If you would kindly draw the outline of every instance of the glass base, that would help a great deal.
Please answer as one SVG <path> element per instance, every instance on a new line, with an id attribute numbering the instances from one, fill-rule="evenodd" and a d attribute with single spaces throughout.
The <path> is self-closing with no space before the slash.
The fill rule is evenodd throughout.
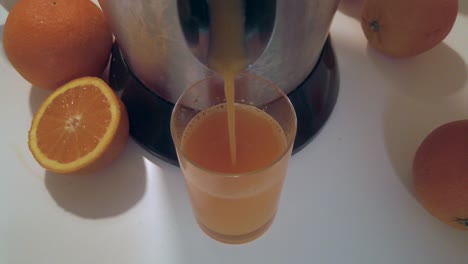
<path id="1" fill-rule="evenodd" d="M 275 217 L 273 216 L 269 221 L 259 228 L 254 231 L 241 235 L 227 235 L 223 234 L 213 231 L 207 227 L 197 219 L 197 223 L 205 234 L 214 239 L 220 242 L 228 244 L 242 244 L 250 242 L 258 238 L 264 234 L 269 228 L 273 222 Z"/>
<path id="2" fill-rule="evenodd" d="M 130 126 L 130 134 L 137 142 L 152 154 L 172 164 L 178 166 L 177 156 L 170 132 L 170 118 L 174 104 L 163 99 L 149 89 L 134 75 L 126 64 L 117 43 L 113 45 L 110 69 L 110 85 L 117 91 L 121 92 L 121 97 L 128 110 Z M 329 118 L 337 100 L 339 88 L 339 75 L 335 55 L 329 38 L 328 37 L 319 60 L 311 73 L 298 87 L 288 94 L 296 112 L 297 118 L 297 132 L 293 149 L 293 155 L 311 142 Z"/>

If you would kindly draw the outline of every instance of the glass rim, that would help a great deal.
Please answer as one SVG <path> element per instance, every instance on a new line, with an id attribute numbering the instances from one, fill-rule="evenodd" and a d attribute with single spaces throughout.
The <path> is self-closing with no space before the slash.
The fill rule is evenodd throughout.
<path id="1" fill-rule="evenodd" d="M 186 161 L 193 166 L 202 171 L 211 174 L 215 174 L 221 177 L 228 178 L 236 178 L 259 173 L 272 167 L 285 157 L 289 151 L 293 146 L 295 138 L 297 131 L 297 118 L 294 106 L 292 104 L 289 98 L 280 87 L 273 82 L 258 75 L 250 73 L 245 72 L 241 72 L 236 76 L 236 80 L 240 76 L 245 76 L 249 78 L 254 78 L 262 81 L 273 87 L 279 93 L 281 97 L 285 98 L 294 118 L 293 122 L 294 132 L 294 136 L 288 141 L 286 146 L 279 156 L 265 166 L 257 169 L 240 173 L 228 173 L 215 171 L 207 168 L 199 164 L 191 159 L 187 156 L 179 145 L 173 142 L 176 148 L 179 161 L 179 165 L 182 166 L 181 161 L 180 163 L 179 152 L 183 155 Z M 173 131 L 173 116 L 180 102 L 182 97 L 194 87 L 199 85 L 203 83 L 216 78 L 223 79 L 219 74 L 215 73 L 207 77 L 196 82 L 183 92 L 175 104 L 173 110 L 171 114 L 170 123 L 171 137 L 174 142 Z M 270 116 L 270 114 L 266 113 Z"/>

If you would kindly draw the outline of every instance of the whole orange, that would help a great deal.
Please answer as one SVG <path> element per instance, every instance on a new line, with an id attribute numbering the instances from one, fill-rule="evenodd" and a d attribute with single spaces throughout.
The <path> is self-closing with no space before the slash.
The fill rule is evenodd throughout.
<path id="1" fill-rule="evenodd" d="M 443 222 L 456 228 L 468 231 L 468 120 L 461 120 L 442 125 L 434 130 L 423 140 L 416 153 L 413 163 L 413 184 L 415 195 L 425 208 L 434 216 Z"/>
<path id="2" fill-rule="evenodd" d="M 451 30 L 456 19 L 458 10 L 458 0 L 364 0 L 361 16 L 361 25 L 370 46 L 391 57 L 409 57 L 418 55 L 431 49 L 441 42 L 448 34 Z"/>
<path id="3" fill-rule="evenodd" d="M 107 65 L 112 44 L 112 34 L 103 14 L 99 7 L 88 0 L 20 0 L 11 10 L 4 25 L 3 42 L 5 52 L 12 66 L 28 81 L 35 86 L 48 89 L 55 89 L 73 79 L 84 76 L 100 76 Z"/>

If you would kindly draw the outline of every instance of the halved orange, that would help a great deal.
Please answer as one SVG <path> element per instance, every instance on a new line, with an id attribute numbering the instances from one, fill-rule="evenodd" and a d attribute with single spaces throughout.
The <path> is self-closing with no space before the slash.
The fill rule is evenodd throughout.
<path id="1" fill-rule="evenodd" d="M 128 115 L 125 107 L 121 100 L 103 80 L 93 77 L 82 77 L 69 82 L 59 88 L 47 97 L 34 116 L 29 133 L 28 147 L 38 163 L 46 169 L 58 173 L 78 173 L 94 171 L 107 165 L 117 158 L 124 148 L 128 139 L 129 129 Z"/>

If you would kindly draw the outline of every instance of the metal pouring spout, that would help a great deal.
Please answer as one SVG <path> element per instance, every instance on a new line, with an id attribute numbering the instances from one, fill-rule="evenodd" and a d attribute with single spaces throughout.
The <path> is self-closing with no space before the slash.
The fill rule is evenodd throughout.
<path id="1" fill-rule="evenodd" d="M 227 40 L 231 39 L 229 34 L 234 34 L 238 31 L 236 27 L 242 27 L 242 38 L 246 67 L 255 63 L 262 54 L 268 45 L 274 28 L 276 8 L 276 0 L 257 0 L 253 1 L 239 0 L 178 0 L 178 12 L 181 26 L 186 42 L 192 53 L 200 62 L 212 70 L 216 70 L 210 62 L 212 56 L 214 32 L 218 35 L 218 40 L 220 34 L 224 35 Z M 233 17 L 240 25 L 229 25 L 233 20 L 223 19 L 227 16 Z M 220 19 L 227 23 L 223 25 L 214 24 L 214 21 L 219 21 Z M 239 12 L 239 16 L 230 15 Z M 239 6 L 241 9 L 235 11 Z M 224 43 L 228 45 L 231 43 Z"/>

